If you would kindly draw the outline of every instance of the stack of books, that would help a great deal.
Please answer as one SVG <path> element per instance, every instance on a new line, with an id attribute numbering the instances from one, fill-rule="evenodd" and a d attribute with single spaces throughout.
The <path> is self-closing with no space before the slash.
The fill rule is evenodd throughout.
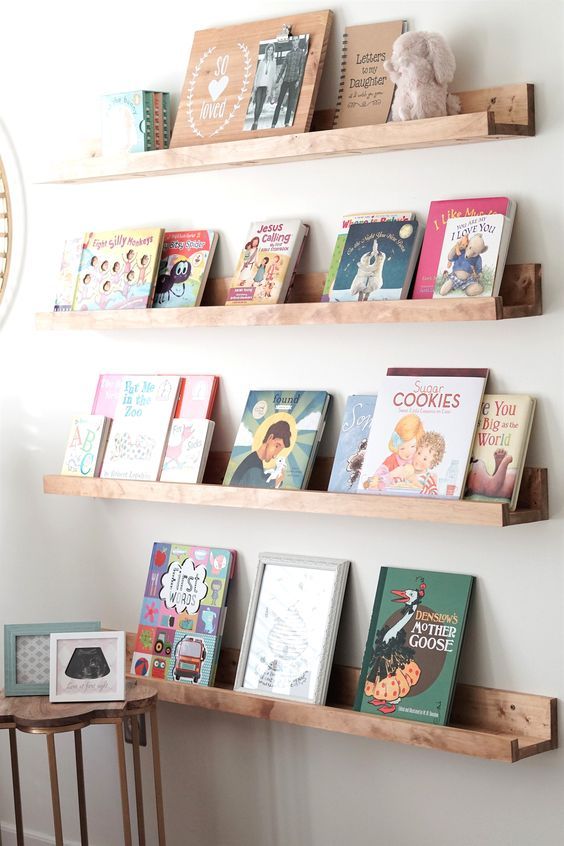
<path id="1" fill-rule="evenodd" d="M 102 155 L 148 151 L 168 148 L 170 141 L 170 94 L 166 92 L 136 90 L 105 95 L 102 104 Z"/>

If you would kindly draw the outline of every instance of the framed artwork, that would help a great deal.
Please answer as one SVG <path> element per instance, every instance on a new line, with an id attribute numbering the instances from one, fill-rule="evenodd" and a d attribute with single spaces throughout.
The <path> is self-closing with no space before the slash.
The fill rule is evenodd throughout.
<path id="1" fill-rule="evenodd" d="M 260 555 L 258 568 L 246 622 L 234 690 L 314 704 L 324 704 L 326 696 L 349 565 L 350 561 L 264 553 Z"/>
<path id="2" fill-rule="evenodd" d="M 49 695 L 50 634 L 54 632 L 96 632 L 100 630 L 100 621 L 95 622 L 28 624 L 4 625 L 4 657 L 5 695 L 12 696 Z"/>
<path id="3" fill-rule="evenodd" d="M 50 702 L 119 701 L 125 699 L 125 633 L 116 631 L 110 632 L 81 632 L 76 634 L 70 632 L 54 633 L 50 635 L 50 675 L 49 696 Z"/>
<path id="4" fill-rule="evenodd" d="M 195 32 L 188 68 L 181 93 L 179 108 L 170 144 L 171 148 L 275 134 L 275 135 L 309 131 L 334 13 L 328 10 L 315 12 Z"/>

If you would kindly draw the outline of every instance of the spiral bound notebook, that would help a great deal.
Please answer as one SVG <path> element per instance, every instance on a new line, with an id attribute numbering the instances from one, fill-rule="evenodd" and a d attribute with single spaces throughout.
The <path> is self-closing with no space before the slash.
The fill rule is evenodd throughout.
<path id="1" fill-rule="evenodd" d="M 394 85 L 383 68 L 384 61 L 390 57 L 394 41 L 407 29 L 407 21 L 400 20 L 347 27 L 343 36 L 342 59 L 340 85 L 333 127 L 339 128 L 386 123 L 390 111 L 394 90 Z"/>

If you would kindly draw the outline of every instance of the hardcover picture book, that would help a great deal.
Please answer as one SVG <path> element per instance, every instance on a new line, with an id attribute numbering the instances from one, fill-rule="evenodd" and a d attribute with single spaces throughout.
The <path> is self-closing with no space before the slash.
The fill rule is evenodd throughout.
<path id="1" fill-rule="evenodd" d="M 380 300 L 398 300 L 407 296 L 418 255 L 421 235 L 418 222 L 414 220 L 407 222 L 389 220 L 375 223 L 353 223 L 349 228 L 340 262 L 329 299 L 334 302 Z"/>
<path id="2" fill-rule="evenodd" d="M 499 277 L 495 277 L 493 292 L 497 296 L 507 255 L 512 226 L 516 210 L 516 203 L 505 196 L 487 198 L 460 199 L 433 201 L 430 205 L 419 263 L 412 295 L 414 299 L 434 297 L 436 291 L 438 295 L 446 280 L 443 276 L 444 271 L 456 278 L 466 273 L 467 289 L 472 283 L 468 279 L 473 278 L 477 257 L 481 255 L 481 261 L 489 266 L 490 235 L 486 217 L 500 215 L 505 218 L 501 239 L 497 248 L 498 254 L 494 269 L 499 268 Z M 447 224 L 463 218 L 471 218 L 475 221 L 465 233 L 463 225 L 459 231 L 451 224 L 447 233 Z M 467 291 L 470 296 L 479 294 L 476 286 Z M 457 260 L 464 273 L 456 273 L 455 264 Z M 445 287 L 445 295 L 456 289 L 453 281 L 452 288 Z M 447 258 L 454 249 L 452 260 Z M 481 283 L 485 289 L 480 295 L 485 295 L 486 286 Z M 463 259 L 474 260 L 467 263 Z M 475 241 L 470 245 L 471 237 Z"/>
<path id="3" fill-rule="evenodd" d="M 485 394 L 481 406 L 481 411 L 471 456 L 466 488 L 466 498 L 479 501 L 507 502 L 511 511 L 516 508 L 527 449 L 529 441 L 536 404 L 536 398 L 527 395 Z"/>
<path id="4" fill-rule="evenodd" d="M 399 20 L 346 27 L 343 38 L 341 76 L 340 85 L 334 122 L 334 128 L 370 125 L 385 123 L 389 115 L 395 87 L 382 65 L 391 55 L 393 43 L 407 28 L 407 21 Z"/>
<path id="5" fill-rule="evenodd" d="M 358 493 L 409 496 L 434 496 L 450 499 L 459 499 L 463 496 L 465 479 L 487 376 L 386 375 L 381 385 L 368 440 L 358 489 Z"/>
<path id="6" fill-rule="evenodd" d="M 329 492 L 353 493 L 357 491 L 366 450 L 375 406 L 377 399 L 376 395 L 352 395 L 347 398 L 346 406 L 328 488 Z"/>
<path id="7" fill-rule="evenodd" d="M 180 385 L 177 404 L 174 414 L 174 418 L 211 418 L 219 384 L 219 377 L 212 375 L 196 375 L 191 374 L 180 377 Z M 92 410 L 92 414 L 102 414 L 113 419 L 123 386 L 124 374 L 111 374 L 99 375 Z"/>
<path id="8" fill-rule="evenodd" d="M 195 231 L 165 232 L 159 270 L 153 302 L 153 308 L 199 307 L 201 301 L 218 240 L 218 233 L 210 230 L 193 230 Z"/>
<path id="9" fill-rule="evenodd" d="M 101 478 L 154 481 L 158 479 L 160 472 L 172 417 L 177 402 L 180 376 L 122 376 L 123 381 L 107 446 L 101 474 Z"/>
<path id="10" fill-rule="evenodd" d="M 240 255 L 227 297 L 226 305 L 241 305 L 272 304 L 284 301 L 293 277 L 309 227 L 296 219 L 258 222 L 252 224 Z"/>
<path id="11" fill-rule="evenodd" d="M 131 667 L 131 673 L 140 677 L 188 684 L 213 685 L 219 656 L 225 618 L 228 590 L 235 566 L 236 554 L 234 550 L 211 547 L 156 542 L 153 547 Z"/>
<path id="12" fill-rule="evenodd" d="M 61 471 L 62 475 L 69 475 L 85 477 L 95 477 L 99 475 L 111 424 L 111 420 L 103 415 L 86 415 L 82 416 L 75 416 L 72 421 Z"/>
<path id="13" fill-rule="evenodd" d="M 460 655 L 474 580 L 474 576 L 382 566 L 379 579 L 354 707 L 358 711 L 386 717 L 442 725 L 448 722 L 452 703 Z"/>
<path id="14" fill-rule="evenodd" d="M 324 427 L 325 417 L 331 396 L 323 391 L 250 391 L 241 422 L 238 430 L 223 484 L 237 487 L 280 488 L 298 490 L 306 487 Z"/>
<path id="15" fill-rule="evenodd" d="M 134 91 L 104 95 L 102 99 L 102 155 L 109 155 L 145 151 L 155 149 L 153 118 L 154 116 L 153 93 L 149 91 L 136 90 Z"/>
<path id="16" fill-rule="evenodd" d="M 151 306 L 157 274 L 164 230 L 154 229 L 125 230 L 85 233 L 73 306 L 73 311 L 133 308 L 145 308 Z"/>
<path id="17" fill-rule="evenodd" d="M 186 483 L 201 483 L 203 476 L 209 452 L 215 424 L 212 420 L 179 418 L 172 421 L 160 478 L 160 481 Z"/>
<path id="18" fill-rule="evenodd" d="M 59 275 L 55 296 L 53 311 L 70 311 L 72 307 L 77 280 L 83 244 L 83 237 L 65 240 Z"/>
<path id="19" fill-rule="evenodd" d="M 341 229 L 338 234 L 329 267 L 322 296 L 320 301 L 329 301 L 337 273 L 343 253 L 348 232 L 352 224 L 361 223 L 371 223 L 382 222 L 390 220 L 407 221 L 413 220 L 415 216 L 413 212 L 380 212 L 357 213 L 347 215 L 343 218 Z"/>

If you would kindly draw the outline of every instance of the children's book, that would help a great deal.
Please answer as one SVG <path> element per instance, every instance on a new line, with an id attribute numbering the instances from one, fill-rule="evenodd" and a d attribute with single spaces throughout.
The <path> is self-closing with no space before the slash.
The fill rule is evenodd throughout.
<path id="1" fill-rule="evenodd" d="M 111 424 L 111 420 L 103 415 L 74 416 L 71 426 L 62 467 L 61 474 L 85 477 L 95 477 L 99 475 Z"/>
<path id="2" fill-rule="evenodd" d="M 250 391 L 241 422 L 238 430 L 223 484 L 238 487 L 278 488 L 298 490 L 307 487 L 317 448 L 323 432 L 326 414 L 331 396 L 323 391 L 292 391 Z"/>
<path id="3" fill-rule="evenodd" d="M 469 460 L 486 380 L 486 375 L 475 376 L 389 375 L 384 378 L 380 389 L 368 440 L 358 489 L 359 493 L 407 496 L 434 496 L 450 499 L 462 498 Z"/>
<path id="4" fill-rule="evenodd" d="M 348 232 L 352 224 L 361 223 L 371 223 L 382 222 L 390 220 L 403 221 L 405 222 L 413 220 L 415 216 L 413 212 L 403 212 L 379 212 L 357 213 L 346 215 L 343 219 L 341 229 L 337 237 L 325 283 L 321 301 L 329 301 L 342 256 Z"/>
<path id="5" fill-rule="evenodd" d="M 494 296 L 498 291 L 507 255 L 512 226 L 516 210 L 516 202 L 506 197 L 489 197 L 485 198 L 444 200 L 431 202 L 429 210 L 420 258 L 413 290 L 412 298 L 433 298 L 435 292 L 440 290 L 445 281 L 441 282 L 444 270 L 451 271 L 453 262 L 448 268 L 448 257 L 444 266 L 444 256 L 453 249 L 452 236 L 456 234 L 456 228 L 446 235 L 447 223 L 465 218 L 479 219 L 484 227 L 486 223 L 483 218 L 495 215 L 500 215 L 506 218 L 498 251 L 496 268 L 499 267 L 499 278 L 495 278 Z M 466 236 L 461 232 L 455 241 L 454 247 L 462 254 L 462 243 L 457 243 Z M 487 228 L 481 234 L 485 246 L 489 246 Z M 475 248 L 469 252 L 477 252 L 481 245 L 477 240 Z M 445 236 L 448 240 L 450 251 L 446 252 Z M 466 233 L 468 238 L 473 234 L 480 235 L 480 231 L 476 233 Z M 482 261 L 485 263 L 486 255 L 483 249 Z M 475 295 L 476 289 L 471 289 L 469 295 Z M 478 228 L 480 223 L 474 223 Z"/>
<path id="6" fill-rule="evenodd" d="M 201 301 L 218 240 L 218 233 L 210 230 L 193 230 L 195 231 L 165 232 L 159 270 L 153 302 L 153 308 L 199 307 Z"/>
<path id="7" fill-rule="evenodd" d="M 516 508 L 527 449 L 529 441 L 536 404 L 536 398 L 526 395 L 484 394 L 481 411 L 470 461 L 470 466 L 466 483 L 466 498 L 481 501 L 507 502 L 511 511 Z"/>
<path id="8" fill-rule="evenodd" d="M 153 547 L 131 667 L 131 674 L 141 677 L 185 684 L 213 685 L 219 656 L 224 625 L 228 592 L 237 554 L 234 550 L 167 543 L 155 543 Z"/>
<path id="9" fill-rule="evenodd" d="M 177 402 L 180 377 L 151 375 L 137 376 L 124 376 L 101 472 L 101 478 L 156 481 L 160 473 L 172 416 Z"/>
<path id="10" fill-rule="evenodd" d="M 123 386 L 124 374 L 100 374 L 98 380 L 92 408 L 92 415 L 103 415 L 113 420 L 115 416 L 118 403 L 121 399 Z"/>
<path id="11" fill-rule="evenodd" d="M 347 401 L 328 488 L 330 492 L 355 493 L 358 487 L 375 406 L 377 399 L 376 395 L 350 395 Z"/>
<path id="12" fill-rule="evenodd" d="M 211 419 L 219 385 L 219 377 L 214 375 L 195 375 L 191 374 L 182 377 L 177 407 L 174 416 L 176 418 L 200 418 Z"/>
<path id="13" fill-rule="evenodd" d="M 140 90 L 104 95 L 102 102 L 102 155 L 109 155 L 145 151 L 155 149 L 154 132 L 154 115 L 153 92 Z"/>
<path id="14" fill-rule="evenodd" d="M 215 424 L 212 420 L 179 418 L 172 421 L 160 478 L 160 481 L 201 484 L 209 452 Z"/>
<path id="15" fill-rule="evenodd" d="M 370 714 L 445 726 L 449 719 L 463 639 L 474 580 L 474 576 L 382 566 L 380 574 L 360 676 L 355 709 Z"/>
<path id="16" fill-rule="evenodd" d="M 240 255 L 227 297 L 226 305 L 241 305 L 272 304 L 284 301 L 293 278 L 309 227 L 296 218 L 282 220 L 256 222 L 252 224 Z"/>
<path id="17" fill-rule="evenodd" d="M 355 223 L 350 226 L 329 300 L 337 302 L 379 300 L 398 300 L 407 296 L 418 256 L 421 237 L 420 227 L 416 219 L 408 222 L 388 220 L 383 222 L 369 223 Z"/>
<path id="18" fill-rule="evenodd" d="M 154 229 L 127 230 L 85 233 L 73 306 L 73 310 L 102 310 L 149 307 L 152 302 L 157 274 L 164 230 Z"/>
<path id="19" fill-rule="evenodd" d="M 53 311 L 70 311 L 72 307 L 78 274 L 83 245 L 83 237 L 65 240 L 54 304 Z"/>

